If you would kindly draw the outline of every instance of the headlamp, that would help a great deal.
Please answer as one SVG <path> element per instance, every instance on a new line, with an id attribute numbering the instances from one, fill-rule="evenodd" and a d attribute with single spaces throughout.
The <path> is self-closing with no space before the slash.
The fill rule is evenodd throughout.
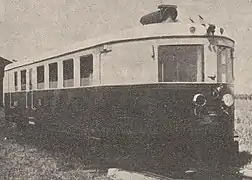
<path id="1" fill-rule="evenodd" d="M 195 104 L 198 106 L 204 106 L 205 105 L 207 100 L 206 99 L 204 95 L 200 94 L 196 94 L 193 98 L 194 105 Z"/>
<path id="2" fill-rule="evenodd" d="M 226 106 L 230 107 L 231 106 L 234 104 L 234 97 L 230 94 L 225 94 L 222 99 L 222 100 Z"/>

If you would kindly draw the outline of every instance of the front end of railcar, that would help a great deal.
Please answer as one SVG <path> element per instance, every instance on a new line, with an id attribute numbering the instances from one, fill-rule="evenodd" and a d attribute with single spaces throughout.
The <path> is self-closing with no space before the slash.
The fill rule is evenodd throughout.
<path id="1" fill-rule="evenodd" d="M 234 141 L 234 95 L 232 89 L 229 84 L 221 83 L 217 83 L 215 84 L 208 84 L 207 89 L 201 89 L 197 88 L 197 92 L 193 95 L 192 104 L 192 112 L 191 114 L 192 118 L 193 126 L 194 148 L 198 154 L 205 160 L 213 159 L 227 161 L 234 155 L 238 152 L 238 142 Z"/>
<path id="2" fill-rule="evenodd" d="M 185 27 L 185 34 L 181 34 L 181 29 L 178 29 L 175 35 L 171 35 L 172 43 L 163 44 L 159 44 L 157 48 L 158 58 L 158 68 L 159 94 L 163 97 L 162 102 L 167 111 L 164 116 L 168 118 L 167 127 L 165 131 L 167 137 L 171 137 L 171 139 L 176 139 L 176 143 L 185 144 L 182 146 L 194 151 L 196 155 L 202 160 L 217 159 L 227 159 L 223 157 L 227 155 L 231 158 L 233 154 L 238 152 L 238 142 L 234 141 L 234 111 L 235 107 L 234 100 L 234 41 L 225 34 L 225 30 L 213 24 L 205 23 L 203 17 L 199 15 L 198 20 L 190 19 L 191 23 L 185 26 L 181 24 L 181 28 Z M 164 23 L 168 20 L 172 22 L 170 26 L 175 26 L 177 13 L 176 6 L 160 6 L 160 11 L 146 15 L 141 18 L 141 23 L 144 25 L 159 23 Z M 167 92 L 160 93 L 164 88 Z M 199 21 L 198 25 L 195 21 Z"/>

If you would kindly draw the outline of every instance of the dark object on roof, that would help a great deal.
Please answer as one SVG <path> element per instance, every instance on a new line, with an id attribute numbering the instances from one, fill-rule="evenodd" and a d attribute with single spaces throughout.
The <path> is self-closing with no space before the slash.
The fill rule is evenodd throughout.
<path id="1" fill-rule="evenodd" d="M 175 22 L 176 19 L 178 14 L 177 10 L 177 6 L 173 5 L 159 5 L 158 8 L 161 9 L 155 12 L 150 13 L 144 16 L 140 19 L 140 23 L 144 25 L 151 24 L 161 23 L 165 21 L 166 21 L 169 17 L 172 22 Z"/>
<path id="2" fill-rule="evenodd" d="M 214 35 L 216 27 L 214 24 L 209 24 L 209 27 L 207 29 L 207 35 Z"/>
<path id="3" fill-rule="evenodd" d="M 0 56 L 0 80 L 4 77 L 4 70 L 5 66 L 11 63 L 12 63 L 12 62 Z M 2 94 L 2 82 L 0 81 L 0 106 L 2 106 L 1 102 L 2 104 L 2 97 L 3 99 Z"/>
<path id="4" fill-rule="evenodd" d="M 0 67 L 3 67 L 13 62 L 0 56 Z"/>

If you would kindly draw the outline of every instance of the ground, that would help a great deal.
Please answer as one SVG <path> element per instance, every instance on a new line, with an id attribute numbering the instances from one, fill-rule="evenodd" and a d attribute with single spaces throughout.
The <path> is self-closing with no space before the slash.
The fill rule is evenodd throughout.
<path id="1" fill-rule="evenodd" d="M 76 179 L 84 180 L 82 179 L 93 180 L 107 180 L 106 174 L 104 172 L 87 170 L 87 167 L 75 164 L 69 160 L 69 158 L 60 153 L 54 154 L 50 153 L 48 150 L 44 150 L 35 146 L 31 144 L 26 144 L 19 140 L 18 143 L 14 137 L 10 136 L 14 128 L 3 120 L 3 112 L 4 111 L 0 110 L 0 119 L 1 117 L 0 126 L 0 179 L 12 179 L 29 180 L 27 179 L 36 180 L 49 180 L 47 179 L 56 180 L 65 180 Z"/>
<path id="2" fill-rule="evenodd" d="M 235 124 L 235 130 L 238 136 L 240 153 L 241 152 L 248 152 L 251 156 L 252 152 L 252 101 L 250 100 L 245 100 L 237 99 L 236 102 L 236 108 L 235 115 L 236 119 Z M 241 171 L 244 172 L 251 177 L 252 177 L 252 162 L 248 163 L 243 167 Z"/>
<path id="3" fill-rule="evenodd" d="M 250 100 L 236 100 L 236 109 L 235 114 L 236 118 L 236 122 L 235 126 L 236 132 L 239 137 L 240 150 L 243 151 L 247 151 L 251 153 L 252 153 L 252 101 Z"/>

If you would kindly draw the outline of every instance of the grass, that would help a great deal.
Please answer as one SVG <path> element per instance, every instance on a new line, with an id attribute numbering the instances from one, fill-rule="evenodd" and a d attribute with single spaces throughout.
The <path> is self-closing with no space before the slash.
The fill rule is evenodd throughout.
<path id="1" fill-rule="evenodd" d="M 37 179 L 41 180 L 45 179 L 46 180 L 50 179 L 54 180 L 83 179 L 91 180 L 109 179 L 104 175 L 102 175 L 98 172 L 91 172 L 84 169 L 75 167 L 69 168 L 61 168 L 65 161 L 63 156 L 59 157 L 54 157 L 46 151 L 40 150 L 36 148 L 30 147 L 27 145 L 22 145 L 15 143 L 11 143 L 10 139 L 0 143 L 0 179 L 22 179 L 26 180 L 31 179 L 35 180 Z"/>
<path id="2" fill-rule="evenodd" d="M 252 102 L 251 100 L 237 99 L 236 102 L 235 121 L 235 128 L 236 132 L 239 137 L 239 142 L 241 152 L 242 151 L 247 151 L 251 153 L 252 155 Z"/>
<path id="3" fill-rule="evenodd" d="M 74 165 L 69 161 L 69 157 L 59 153 L 56 155 L 49 152 L 49 151 L 38 148 L 30 144 L 26 144 L 18 142 L 16 142 L 15 138 L 11 138 L 8 134 L 14 134 L 11 132 L 14 128 L 11 125 L 3 121 L 3 114 L 1 109 L 0 112 L 0 171 L 0 179 L 13 180 L 11 179 L 28 180 L 109 180 L 105 173 L 93 170 L 94 171 L 89 170 L 84 166 L 78 165 Z"/>

